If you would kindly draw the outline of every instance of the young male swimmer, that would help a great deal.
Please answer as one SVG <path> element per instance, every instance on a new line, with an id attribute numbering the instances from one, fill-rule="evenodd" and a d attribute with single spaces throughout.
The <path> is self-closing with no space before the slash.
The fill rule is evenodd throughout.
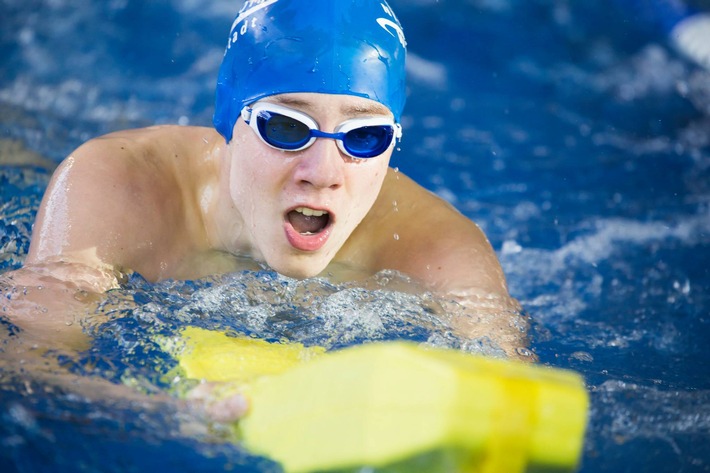
<path id="1" fill-rule="evenodd" d="M 25 267 L 11 275 L 17 284 L 31 285 L 40 276 L 67 282 L 82 290 L 95 293 L 118 287 L 121 274 L 132 270 L 153 281 L 169 278 L 195 278 L 244 268 L 247 260 L 263 263 L 284 275 L 302 279 L 326 274 L 336 278 L 363 277 L 387 269 L 401 271 L 432 291 L 457 300 L 475 310 L 515 311 L 517 304 L 509 297 L 503 272 L 488 241 L 477 226 L 435 195 L 387 166 L 402 134 L 400 120 L 405 101 L 405 38 L 400 24 L 385 0 L 249 0 L 233 22 L 217 85 L 214 128 L 163 126 L 115 133 L 87 142 L 68 157 L 55 172 L 39 210 Z M 523 344 L 524 333 L 506 320 L 480 328 L 473 318 L 454 322 L 467 336 L 489 336 L 511 355 Z M 51 315 L 25 323 L 46 325 Z"/>

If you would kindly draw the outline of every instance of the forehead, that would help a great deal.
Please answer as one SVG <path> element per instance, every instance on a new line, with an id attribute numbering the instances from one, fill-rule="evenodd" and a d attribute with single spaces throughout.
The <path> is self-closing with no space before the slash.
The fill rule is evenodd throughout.
<path id="1" fill-rule="evenodd" d="M 369 116 L 380 116 L 393 117 L 392 112 L 385 106 L 378 102 L 368 99 L 349 95 L 310 93 L 287 93 L 267 97 L 262 100 L 301 110 L 311 114 L 319 114 L 327 112 L 337 111 L 340 115 L 348 117 Z"/>

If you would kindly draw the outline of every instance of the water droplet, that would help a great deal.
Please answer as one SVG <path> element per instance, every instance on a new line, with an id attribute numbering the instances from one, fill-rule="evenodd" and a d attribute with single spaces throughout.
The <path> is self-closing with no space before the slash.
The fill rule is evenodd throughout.
<path id="1" fill-rule="evenodd" d="M 524 347 L 518 347 L 516 350 L 517 354 L 523 357 L 530 357 L 533 355 L 531 351 L 528 349 Z"/>
<path id="2" fill-rule="evenodd" d="M 575 360 L 585 362 L 590 362 L 595 361 L 593 357 L 590 353 L 582 351 L 576 351 L 570 355 L 569 360 Z"/>
<path id="3" fill-rule="evenodd" d="M 397 241 L 399 240 L 399 235 L 396 233 L 394 233 L 393 236 L 394 240 L 398 240 Z"/>

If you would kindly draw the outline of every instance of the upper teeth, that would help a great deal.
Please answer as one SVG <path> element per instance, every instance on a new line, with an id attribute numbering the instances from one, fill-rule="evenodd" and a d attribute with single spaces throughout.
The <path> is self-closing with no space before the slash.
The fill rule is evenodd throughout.
<path id="1" fill-rule="evenodd" d="M 329 213 L 326 211 L 312 209 L 305 207 L 299 207 L 294 210 L 306 216 L 314 216 L 319 217 Z"/>

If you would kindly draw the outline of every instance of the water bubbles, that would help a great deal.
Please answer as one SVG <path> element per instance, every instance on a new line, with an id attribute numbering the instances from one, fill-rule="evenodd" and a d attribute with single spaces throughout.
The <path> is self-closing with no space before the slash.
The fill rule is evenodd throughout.
<path id="1" fill-rule="evenodd" d="M 9 415 L 9 420 L 14 423 L 20 426 L 24 429 L 33 432 L 38 430 L 38 426 L 34 415 L 27 409 L 19 403 L 14 403 L 8 407 L 7 411 Z"/>
<path id="2" fill-rule="evenodd" d="M 534 355 L 532 351 L 529 349 L 525 347 L 517 347 L 516 350 L 517 355 L 524 359 L 533 359 Z"/>
<path id="3" fill-rule="evenodd" d="M 677 280 L 673 282 L 673 289 L 674 289 L 679 292 L 685 296 L 689 296 L 691 289 L 690 285 L 690 281 L 686 279 L 683 283 Z"/>
<path id="4" fill-rule="evenodd" d="M 585 362 L 590 362 L 594 361 L 594 360 L 593 356 L 589 353 L 584 351 L 577 351 L 572 353 L 569 357 L 570 360 L 575 360 Z"/>
<path id="5" fill-rule="evenodd" d="M 504 255 L 508 255 L 517 254 L 523 250 L 522 246 L 518 244 L 515 240 L 506 240 L 503 244 L 500 252 Z"/>

